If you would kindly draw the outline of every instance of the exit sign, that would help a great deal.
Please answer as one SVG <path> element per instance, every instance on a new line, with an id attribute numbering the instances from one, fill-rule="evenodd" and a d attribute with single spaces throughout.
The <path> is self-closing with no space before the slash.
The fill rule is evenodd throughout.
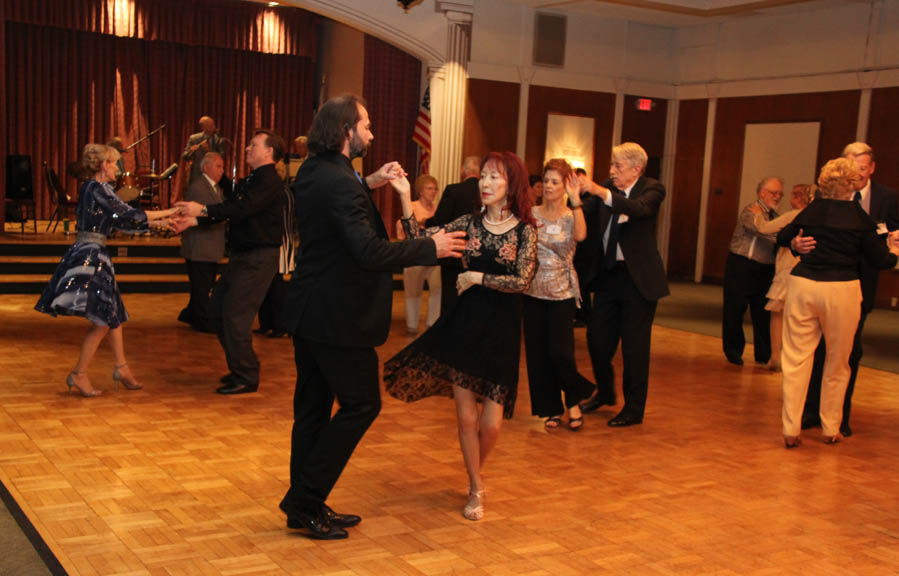
<path id="1" fill-rule="evenodd" d="M 644 111 L 648 112 L 654 110 L 656 104 L 652 99 L 644 98 L 638 98 L 635 103 L 636 109 L 640 111 Z"/>

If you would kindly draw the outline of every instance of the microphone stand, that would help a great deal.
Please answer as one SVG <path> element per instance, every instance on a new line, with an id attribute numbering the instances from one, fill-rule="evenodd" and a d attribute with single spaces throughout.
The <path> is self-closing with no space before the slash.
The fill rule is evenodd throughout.
<path id="1" fill-rule="evenodd" d="M 138 163 L 136 146 L 142 142 L 148 139 L 155 134 L 166 128 L 166 124 L 163 124 L 158 127 L 141 138 L 137 140 L 127 147 L 125 149 L 126 152 L 130 150 L 134 149 L 135 172 L 139 165 Z M 150 171 L 155 171 L 153 166 Z M 155 164 L 151 159 L 151 165 Z"/>

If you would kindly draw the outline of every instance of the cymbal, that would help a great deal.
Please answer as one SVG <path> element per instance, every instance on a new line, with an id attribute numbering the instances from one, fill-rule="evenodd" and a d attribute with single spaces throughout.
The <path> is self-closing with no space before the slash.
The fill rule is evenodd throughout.
<path id="1" fill-rule="evenodd" d="M 159 174 L 154 173 L 150 173 L 148 174 L 144 174 L 140 175 L 141 177 L 151 179 L 157 179 L 160 177 Z"/>

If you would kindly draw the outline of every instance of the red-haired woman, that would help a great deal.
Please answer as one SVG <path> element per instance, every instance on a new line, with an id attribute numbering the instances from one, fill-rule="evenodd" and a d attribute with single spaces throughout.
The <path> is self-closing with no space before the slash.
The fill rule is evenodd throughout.
<path id="1" fill-rule="evenodd" d="M 468 520 L 480 520 L 484 513 L 484 484 L 480 469 L 496 443 L 503 418 L 512 418 L 516 398 L 520 356 L 522 296 L 534 275 L 536 264 L 537 234 L 532 218 L 528 196 L 528 175 L 520 159 L 511 152 L 487 154 L 482 164 L 479 186 L 483 208 L 480 213 L 463 216 L 445 226 L 446 231 L 464 230 L 467 234 L 467 245 L 462 257 L 464 271 L 457 280 L 458 301 L 451 310 L 444 311 L 435 325 L 385 364 L 384 379 L 388 393 L 404 401 L 412 401 L 435 395 L 452 396 L 455 400 L 461 449 L 469 478 L 469 499 L 462 513 Z M 439 228 L 423 230 L 413 215 L 408 180 L 402 178 L 393 182 L 403 206 L 403 225 L 409 238 L 435 233 Z M 478 411 L 479 399 L 483 407 Z"/>
<path id="2" fill-rule="evenodd" d="M 532 414 L 545 419 L 544 425 L 549 431 L 560 427 L 563 410 L 562 393 L 569 417 L 568 426 L 571 430 L 580 430 L 584 422 L 579 403 L 592 395 L 595 386 L 578 372 L 574 354 L 574 339 L 573 324 L 575 312 L 580 300 L 580 289 L 573 261 L 576 245 L 586 237 L 586 225 L 582 208 L 577 177 L 568 162 L 563 159 L 550 159 L 543 169 L 543 203 L 532 210 L 538 228 L 537 273 L 526 293 L 524 301 L 524 336 Z"/>

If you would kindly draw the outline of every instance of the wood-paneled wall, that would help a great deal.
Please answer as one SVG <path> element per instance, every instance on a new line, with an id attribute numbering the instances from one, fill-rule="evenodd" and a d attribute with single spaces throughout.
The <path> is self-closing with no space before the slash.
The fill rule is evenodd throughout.
<path id="1" fill-rule="evenodd" d="M 855 140 L 860 95 L 859 91 L 833 92 L 719 99 L 717 106 L 711 169 L 704 268 L 704 279 L 720 282 L 723 276 L 729 241 L 736 221 L 740 190 L 743 151 L 746 123 L 821 122 L 817 167 L 821 166 L 826 160 L 839 156 L 844 146 Z"/>
<path id="2" fill-rule="evenodd" d="M 872 90 L 872 94 L 867 141 L 874 150 L 876 159 L 875 173 L 872 179 L 894 189 L 899 189 L 899 128 L 899 108 L 896 104 L 899 100 L 899 86 Z M 881 272 L 876 301 L 877 307 L 893 308 L 891 298 L 899 298 L 899 271 L 892 270 Z"/>
<path id="3" fill-rule="evenodd" d="M 611 152 L 611 145 L 614 117 L 615 94 L 611 94 L 531 85 L 529 90 L 526 151 L 524 160 L 528 171 L 533 174 L 541 173 L 546 143 L 548 114 L 553 113 L 591 117 L 595 119 L 594 145 L 594 179 L 602 181 L 607 175 L 602 167 L 607 165 Z"/>
<path id="4" fill-rule="evenodd" d="M 668 191 L 668 198 L 671 214 L 667 269 L 669 278 L 692 280 L 695 271 L 702 186 L 708 107 L 708 99 L 682 101 L 679 106 L 678 125 L 676 140 L 676 153 L 672 189 Z"/>
<path id="5" fill-rule="evenodd" d="M 520 84 L 471 78 L 468 82 L 468 92 L 463 139 L 463 158 L 471 155 L 484 156 L 487 152 L 508 150 L 515 151 L 517 143 L 518 113 L 520 98 Z"/>
<path id="6" fill-rule="evenodd" d="M 636 142 L 642 146 L 649 156 L 648 176 L 658 179 L 660 175 L 660 163 L 663 156 L 666 133 L 667 101 L 656 99 L 654 108 L 649 111 L 642 111 L 637 109 L 636 104 L 640 96 L 626 95 L 622 119 L 622 129 L 621 142 Z M 594 172 L 602 176 L 607 165 L 602 163 L 595 165 Z"/>

